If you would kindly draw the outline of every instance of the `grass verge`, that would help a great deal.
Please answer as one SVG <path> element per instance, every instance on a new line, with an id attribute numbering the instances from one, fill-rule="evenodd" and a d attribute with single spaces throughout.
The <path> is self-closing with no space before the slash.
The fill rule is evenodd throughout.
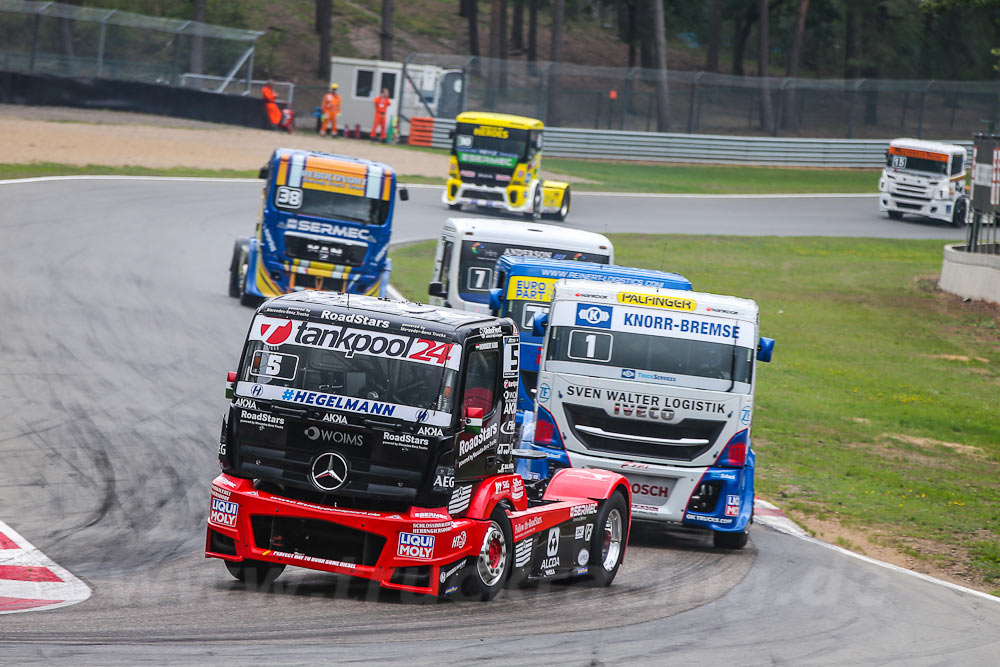
<path id="1" fill-rule="evenodd" d="M 1000 309 L 942 294 L 931 276 L 940 270 L 942 242 L 859 239 L 660 236 L 612 234 L 619 263 L 677 271 L 690 278 L 698 290 L 756 298 L 761 307 L 762 334 L 777 338 L 774 363 L 760 365 L 754 437 L 758 458 L 757 490 L 805 521 L 834 521 L 882 545 L 927 561 L 988 590 L 1000 589 L 1000 401 Z M 426 242 L 393 249 L 394 283 L 405 295 L 424 300 L 435 242 Z"/>

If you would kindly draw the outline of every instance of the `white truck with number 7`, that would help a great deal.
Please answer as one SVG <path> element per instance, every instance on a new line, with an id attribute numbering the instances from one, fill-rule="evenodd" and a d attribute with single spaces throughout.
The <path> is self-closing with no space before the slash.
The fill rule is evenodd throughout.
<path id="1" fill-rule="evenodd" d="M 746 543 L 753 510 L 755 457 L 750 440 L 757 361 L 770 361 L 774 340 L 758 337 L 758 307 L 755 301 L 728 296 L 643 286 L 570 280 L 557 283 L 549 314 L 535 315 L 533 330 L 546 335 L 539 368 L 533 448 L 546 453 L 550 462 L 568 460 L 573 467 L 612 470 L 625 475 L 631 484 L 633 519 L 675 522 L 711 530 L 717 548 L 742 548 Z"/>

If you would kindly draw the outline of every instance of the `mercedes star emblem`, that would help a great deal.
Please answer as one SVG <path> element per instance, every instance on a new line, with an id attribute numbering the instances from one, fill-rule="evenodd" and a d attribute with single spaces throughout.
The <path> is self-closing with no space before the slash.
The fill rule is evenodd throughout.
<path id="1" fill-rule="evenodd" d="M 343 456 L 335 452 L 324 452 L 314 458 L 311 465 L 311 482 L 315 488 L 325 493 L 333 492 L 343 486 L 347 480 L 348 470 L 348 463 Z"/>

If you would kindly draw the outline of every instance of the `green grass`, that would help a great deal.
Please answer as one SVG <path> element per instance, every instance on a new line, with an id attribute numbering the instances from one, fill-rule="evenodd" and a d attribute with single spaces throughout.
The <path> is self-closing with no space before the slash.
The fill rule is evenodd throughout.
<path id="1" fill-rule="evenodd" d="M 881 529 L 887 545 L 969 565 L 987 582 L 1000 582 L 1000 423 L 1000 315 L 996 309 L 942 294 L 927 277 L 940 271 L 943 242 L 859 239 L 612 235 L 619 264 L 675 270 L 691 279 L 696 289 L 754 298 L 760 305 L 762 334 L 777 339 L 774 362 L 760 365 L 753 441 L 758 455 L 757 492 L 802 515 L 836 520 L 873 536 Z M 405 295 L 424 300 L 435 245 L 433 241 L 395 248 L 393 282 Z"/>

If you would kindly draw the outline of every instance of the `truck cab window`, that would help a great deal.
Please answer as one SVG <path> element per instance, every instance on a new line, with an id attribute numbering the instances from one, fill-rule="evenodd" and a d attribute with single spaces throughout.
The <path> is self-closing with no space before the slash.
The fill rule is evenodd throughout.
<path id="1" fill-rule="evenodd" d="M 438 273 L 436 280 L 441 282 L 446 292 L 448 290 L 449 284 L 450 267 L 452 259 L 454 244 L 452 241 L 445 241 Z"/>
<path id="2" fill-rule="evenodd" d="M 499 350 L 476 350 L 474 345 L 468 356 L 462 404 L 462 414 L 468 406 L 482 408 L 485 416 L 491 413 L 494 407 L 494 398 L 497 385 L 497 369 L 499 362 Z"/>
<path id="3" fill-rule="evenodd" d="M 954 155 L 952 158 L 951 171 L 951 175 L 956 175 L 960 174 L 963 170 L 964 166 L 964 156 L 960 155 Z"/>

